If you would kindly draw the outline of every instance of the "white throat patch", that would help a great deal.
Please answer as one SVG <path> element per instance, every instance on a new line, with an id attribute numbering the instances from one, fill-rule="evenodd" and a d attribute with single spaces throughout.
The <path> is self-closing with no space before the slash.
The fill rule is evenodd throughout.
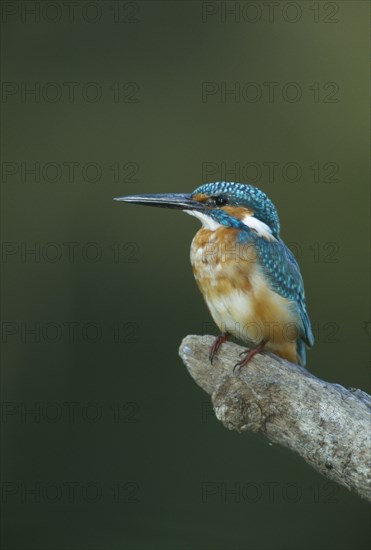
<path id="1" fill-rule="evenodd" d="M 209 216 L 196 210 L 183 210 L 184 212 L 197 218 L 201 221 L 204 228 L 208 229 L 213 231 L 217 229 L 222 226 L 219 223 Z"/>

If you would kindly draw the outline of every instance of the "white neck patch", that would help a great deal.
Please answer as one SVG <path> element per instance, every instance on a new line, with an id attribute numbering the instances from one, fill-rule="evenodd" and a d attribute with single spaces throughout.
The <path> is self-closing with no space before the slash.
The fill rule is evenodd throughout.
<path id="1" fill-rule="evenodd" d="M 219 223 L 209 216 L 196 210 L 183 210 L 184 212 L 197 218 L 201 221 L 204 228 L 208 229 L 213 231 L 217 229 L 222 226 Z"/>
<path id="2" fill-rule="evenodd" d="M 250 228 L 255 230 L 258 234 L 258 235 L 268 239 L 274 239 L 271 228 L 266 224 L 260 220 L 251 215 L 246 215 L 242 220 L 243 223 Z"/>

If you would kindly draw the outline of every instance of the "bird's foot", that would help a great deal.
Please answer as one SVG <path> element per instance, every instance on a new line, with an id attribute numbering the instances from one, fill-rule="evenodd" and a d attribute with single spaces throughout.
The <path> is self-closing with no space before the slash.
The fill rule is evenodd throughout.
<path id="1" fill-rule="evenodd" d="M 213 364 L 213 361 L 216 354 L 218 350 L 223 343 L 228 340 L 230 335 L 228 332 L 224 332 L 216 337 L 213 343 L 210 348 L 209 355 L 209 359 L 211 364 Z"/>
<path id="2" fill-rule="evenodd" d="M 245 357 L 236 363 L 233 368 L 233 369 L 234 374 L 237 368 L 239 373 L 241 368 L 246 366 L 254 356 L 262 351 L 263 351 L 264 347 L 267 342 L 267 340 L 262 340 L 262 341 L 257 347 L 245 350 L 240 353 L 240 356 L 245 355 Z"/>

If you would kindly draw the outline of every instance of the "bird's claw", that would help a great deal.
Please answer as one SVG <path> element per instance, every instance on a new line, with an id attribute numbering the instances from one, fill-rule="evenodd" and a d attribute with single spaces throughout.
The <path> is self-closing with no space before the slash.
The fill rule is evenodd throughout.
<path id="1" fill-rule="evenodd" d="M 216 338 L 211 346 L 209 354 L 209 360 L 211 364 L 212 365 L 213 365 L 213 361 L 218 350 L 223 343 L 228 340 L 229 336 L 229 332 L 225 332 L 217 337 Z"/>
<path id="2" fill-rule="evenodd" d="M 241 368 L 247 365 L 256 354 L 261 352 L 267 342 L 267 340 L 263 340 L 257 347 L 249 349 L 244 350 L 238 354 L 241 356 L 245 355 L 245 357 L 236 363 L 233 368 L 233 372 L 234 374 L 237 368 L 239 373 L 241 369 Z"/>

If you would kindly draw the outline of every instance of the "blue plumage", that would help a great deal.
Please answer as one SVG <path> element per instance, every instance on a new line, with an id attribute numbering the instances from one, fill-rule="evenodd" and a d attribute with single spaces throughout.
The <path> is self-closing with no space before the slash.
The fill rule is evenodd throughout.
<path id="1" fill-rule="evenodd" d="M 313 346 L 314 340 L 306 307 L 303 281 L 298 264 L 290 251 L 279 237 L 280 225 L 278 216 L 275 206 L 265 193 L 255 187 L 250 185 L 228 182 L 218 182 L 201 185 L 191 194 L 225 195 L 228 200 L 228 204 L 250 208 L 254 211 L 254 217 L 268 225 L 274 238 L 268 240 L 260 236 L 241 221 L 221 210 L 217 209 L 212 210 L 208 214 L 220 224 L 240 230 L 238 237 L 239 243 L 253 244 L 256 249 L 259 262 L 269 285 L 276 293 L 292 302 L 292 306 L 296 311 L 299 321 L 299 337 L 297 343 L 298 354 L 303 365 L 305 365 L 305 348 L 303 341 L 309 347 Z"/>
<path id="2" fill-rule="evenodd" d="M 271 227 L 272 232 L 275 236 L 279 236 L 280 226 L 278 215 L 275 207 L 273 203 L 263 191 L 251 185 L 238 183 L 221 181 L 222 182 L 207 183 L 200 186 L 192 193 L 192 197 L 197 194 L 216 195 L 225 195 L 228 199 L 229 204 L 233 205 L 250 207 L 254 212 L 254 216 Z"/>

